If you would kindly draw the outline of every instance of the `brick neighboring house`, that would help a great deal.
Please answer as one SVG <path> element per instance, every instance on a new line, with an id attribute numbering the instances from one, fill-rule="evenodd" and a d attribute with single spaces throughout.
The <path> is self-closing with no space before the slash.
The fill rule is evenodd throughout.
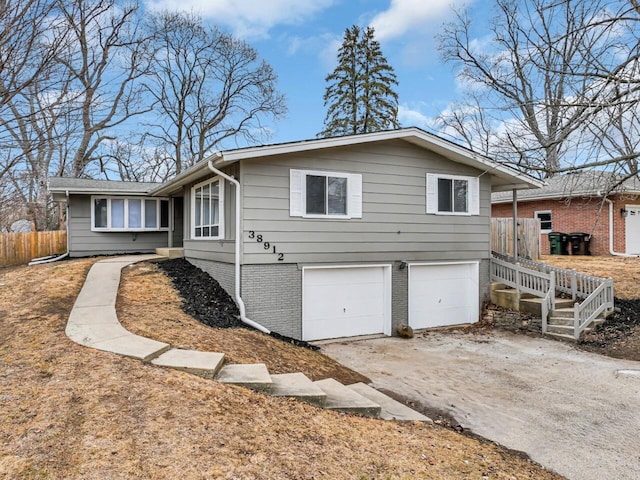
<path id="1" fill-rule="evenodd" d="M 590 171 L 562 175 L 546 180 L 546 185 L 541 189 L 518 192 L 518 218 L 539 218 L 541 222 L 541 237 L 540 246 L 542 254 L 549 254 L 548 232 L 572 233 L 581 232 L 591 234 L 590 251 L 592 255 L 608 255 L 613 253 L 630 254 L 640 254 L 640 181 L 636 177 L 622 181 L 622 177 L 608 172 Z M 492 218 L 512 217 L 512 194 L 508 192 L 497 192 L 492 194 Z M 610 225 L 614 226 L 610 237 Z"/>

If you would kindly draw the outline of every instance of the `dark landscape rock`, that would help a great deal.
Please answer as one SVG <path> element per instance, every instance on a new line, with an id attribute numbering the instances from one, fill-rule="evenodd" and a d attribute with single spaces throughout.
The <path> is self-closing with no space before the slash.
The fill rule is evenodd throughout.
<path id="1" fill-rule="evenodd" d="M 235 328 L 246 326 L 238 319 L 239 311 L 235 302 L 219 284 L 216 280 L 202 270 L 183 259 L 173 259 L 157 263 L 160 268 L 168 275 L 183 300 L 183 311 L 206 325 L 217 328 Z"/>

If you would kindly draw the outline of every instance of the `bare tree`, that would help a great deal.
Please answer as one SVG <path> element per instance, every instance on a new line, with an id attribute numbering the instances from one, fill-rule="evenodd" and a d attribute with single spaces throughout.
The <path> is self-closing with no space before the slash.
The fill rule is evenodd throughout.
<path id="1" fill-rule="evenodd" d="M 62 14 L 61 31 L 65 36 L 67 48 L 56 57 L 57 62 L 65 67 L 66 71 L 73 81 L 72 88 L 77 94 L 70 113 L 76 121 L 77 142 L 74 148 L 70 173 L 73 177 L 82 175 L 89 164 L 100 160 L 99 148 L 106 140 L 116 140 L 114 129 L 135 116 L 150 111 L 142 102 L 142 85 L 140 81 L 148 72 L 145 50 L 148 46 L 147 39 L 141 36 L 139 6 L 134 3 L 121 5 L 114 0 L 59 0 Z"/>
<path id="2" fill-rule="evenodd" d="M 12 195 L 27 206 L 38 229 L 46 228 L 52 222 L 51 203 L 46 187 L 48 176 L 65 174 L 78 177 L 104 169 L 107 153 L 104 147 L 107 140 L 116 139 L 115 129 L 134 116 L 151 108 L 142 106 L 140 78 L 147 73 L 143 50 L 149 44 L 138 34 L 139 19 L 137 5 L 117 5 L 115 0 L 53 0 L 44 3 L 51 6 L 44 18 L 21 18 L 16 14 L 13 25 L 6 25 L 9 32 L 33 29 L 34 38 L 23 35 L 32 42 L 21 49 L 23 54 L 42 52 L 47 61 L 33 64 L 25 63 L 20 55 L 7 56 L 8 64 L 0 67 L 9 72 L 21 72 L 13 76 L 11 92 L 3 96 L 0 114 L 0 177 L 5 176 Z M 34 1 L 18 0 L 34 8 L 39 5 Z"/>
<path id="3" fill-rule="evenodd" d="M 259 60 L 257 52 L 244 42 L 216 29 L 205 26 L 200 18 L 194 14 L 165 12 L 152 17 L 150 24 L 154 47 L 152 59 L 153 78 L 148 84 L 148 94 L 154 98 L 158 116 L 148 135 L 169 147 L 165 150 L 174 160 L 173 173 L 178 173 L 184 168 L 205 157 L 226 139 L 240 138 L 254 144 L 269 137 L 269 129 L 262 123 L 266 118 L 277 119 L 286 112 L 284 97 L 276 89 L 277 75 L 265 61 Z"/>
<path id="4" fill-rule="evenodd" d="M 638 27 L 640 13 L 634 5 L 622 0 L 558 0 L 554 2 L 543 0 L 495 0 L 496 14 L 491 23 L 490 42 L 479 47 L 474 35 L 471 21 L 467 13 L 458 13 L 456 20 L 446 25 L 440 37 L 440 50 L 444 59 L 458 66 L 460 76 L 475 92 L 473 103 L 466 103 L 462 108 L 463 122 L 460 111 L 441 117 L 442 122 L 468 140 L 475 138 L 478 129 L 485 134 L 490 132 L 481 145 L 498 151 L 505 161 L 549 175 L 578 168 L 595 167 L 620 161 L 624 158 L 594 158 L 585 153 L 604 137 L 596 135 L 597 125 L 603 126 L 602 119 L 636 104 L 640 78 L 636 74 L 639 48 Z"/>

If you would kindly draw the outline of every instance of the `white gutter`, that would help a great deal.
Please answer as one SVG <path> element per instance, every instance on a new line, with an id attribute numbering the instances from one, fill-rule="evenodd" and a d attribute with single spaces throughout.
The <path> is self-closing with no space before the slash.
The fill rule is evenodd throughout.
<path id="1" fill-rule="evenodd" d="M 241 237 L 240 214 L 240 185 L 237 180 L 214 167 L 211 159 L 209 159 L 207 164 L 209 169 L 217 175 L 234 184 L 236 201 L 235 210 L 235 298 L 239 308 L 241 321 L 246 324 L 266 334 L 271 334 L 270 330 L 247 317 L 245 305 L 240 295 L 240 245 Z M 221 152 L 216 152 L 212 157 L 220 159 L 223 156 Z"/>
<path id="2" fill-rule="evenodd" d="M 640 256 L 640 255 L 636 255 L 623 253 L 619 253 L 614 251 L 614 220 L 613 222 L 614 214 L 613 212 L 614 204 L 612 201 L 605 197 L 602 199 L 609 204 L 609 253 L 614 256 L 629 257 L 636 257 Z"/>
<path id="3" fill-rule="evenodd" d="M 69 217 L 69 191 L 65 189 L 66 200 L 67 198 L 65 210 L 66 208 L 67 230 L 67 237 L 66 241 L 67 247 L 65 253 L 59 256 L 54 256 L 46 257 L 39 259 L 34 259 L 28 263 L 28 266 L 50 263 L 63 259 L 69 256 L 69 231 L 68 227 Z"/>

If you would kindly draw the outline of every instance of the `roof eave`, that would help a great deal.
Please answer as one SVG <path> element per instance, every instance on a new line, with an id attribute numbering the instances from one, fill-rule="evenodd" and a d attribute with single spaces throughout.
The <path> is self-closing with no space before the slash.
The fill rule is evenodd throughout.
<path id="1" fill-rule="evenodd" d="M 80 188 L 82 189 L 74 188 L 50 188 L 49 192 L 53 194 L 62 194 L 85 195 L 115 195 L 138 196 L 149 196 L 150 192 L 149 191 L 145 192 L 125 190 L 112 190 L 102 189 Z"/>

